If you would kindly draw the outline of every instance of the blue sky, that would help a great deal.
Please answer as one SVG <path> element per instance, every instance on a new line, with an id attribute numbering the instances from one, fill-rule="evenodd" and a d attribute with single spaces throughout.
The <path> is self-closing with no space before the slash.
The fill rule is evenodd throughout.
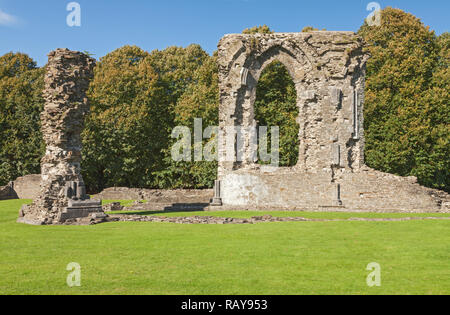
<path id="1" fill-rule="evenodd" d="M 0 55 L 10 51 L 27 53 L 41 65 L 46 63 L 47 53 L 56 48 L 65 47 L 69 49 L 92 52 L 96 58 L 101 57 L 115 49 L 127 44 L 136 45 L 146 50 L 163 49 L 169 46 L 186 46 L 192 43 L 197 43 L 210 53 L 214 51 L 220 38 L 226 33 L 239 33 L 244 29 L 252 26 L 266 24 L 278 32 L 296 32 L 309 25 L 330 30 L 345 30 L 356 31 L 370 12 L 365 9 L 372 0 L 233 0 L 77 0 L 81 7 L 81 27 L 69 27 L 66 23 L 66 17 L 70 12 L 66 11 L 66 5 L 72 0 L 0 0 Z M 449 30 L 450 0 L 398 0 L 394 1 L 376 0 L 383 7 L 390 6 L 400 8 L 417 16 L 439 34 Z"/>

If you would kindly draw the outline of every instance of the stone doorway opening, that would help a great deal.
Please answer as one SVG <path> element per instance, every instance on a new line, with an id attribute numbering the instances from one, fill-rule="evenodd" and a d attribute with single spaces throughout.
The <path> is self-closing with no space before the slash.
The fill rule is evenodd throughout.
<path id="1" fill-rule="evenodd" d="M 279 167 L 292 167 L 297 165 L 299 150 L 299 125 L 298 121 L 299 115 L 299 109 L 297 105 L 297 93 L 295 84 L 286 67 L 282 62 L 275 60 L 266 66 L 262 72 L 256 87 L 256 99 L 253 105 L 255 114 L 255 118 L 258 134 L 258 140 L 267 143 L 267 149 L 272 147 L 271 139 L 272 135 L 271 128 L 275 127 L 279 128 Z M 263 134 L 259 133 L 261 127 L 267 127 L 267 131 Z M 259 159 L 258 164 L 268 164 L 268 162 Z"/>

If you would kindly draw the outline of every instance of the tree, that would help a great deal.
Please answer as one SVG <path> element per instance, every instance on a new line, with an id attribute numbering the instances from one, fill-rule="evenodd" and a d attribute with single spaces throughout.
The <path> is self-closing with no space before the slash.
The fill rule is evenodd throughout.
<path id="1" fill-rule="evenodd" d="M 135 46 L 125 46 L 103 57 L 97 65 L 88 95 L 91 101 L 92 114 L 87 121 L 86 129 L 83 134 L 84 143 L 83 160 L 83 175 L 91 191 L 98 191 L 106 187 L 117 186 L 152 188 L 166 187 L 158 175 L 168 167 L 165 157 L 171 143 L 170 135 L 175 124 L 175 108 L 178 100 L 190 85 L 194 83 L 194 74 L 208 56 L 198 45 L 192 45 L 186 48 L 171 47 L 163 51 L 146 52 Z"/>
<path id="2" fill-rule="evenodd" d="M 218 126 L 219 106 L 218 72 L 217 61 L 217 52 L 214 55 L 205 59 L 201 67 L 197 69 L 192 77 L 192 82 L 187 88 L 185 92 L 178 100 L 175 110 L 175 126 L 188 126 L 193 136 L 194 132 L 194 118 L 202 118 L 203 129 L 209 127 Z M 171 155 L 171 150 L 166 150 L 165 161 L 167 168 L 155 174 L 158 178 L 158 182 L 162 183 L 162 187 L 179 188 L 211 188 L 217 176 L 217 161 L 183 161 L 177 162 L 172 160 Z M 209 143 L 217 139 L 213 138 L 203 140 L 203 149 Z M 191 151 L 194 152 L 194 145 L 192 144 Z M 177 140 L 172 139 L 172 144 Z"/>
<path id="3" fill-rule="evenodd" d="M 296 92 L 295 85 L 285 66 L 280 61 L 274 61 L 264 69 L 258 82 L 256 99 L 254 104 L 255 112 L 255 118 L 259 126 L 263 126 L 268 127 L 268 146 L 270 149 L 271 127 L 280 127 L 280 166 L 295 166 L 298 160 L 299 148 L 298 132 L 299 134 L 299 126 L 296 120 L 299 114 L 296 102 L 297 97 Z M 274 33 L 266 25 L 243 30 L 243 33 L 248 34 L 265 33 L 263 34 Z"/>
<path id="4" fill-rule="evenodd" d="M 450 88 L 450 33 L 444 33 L 437 39 L 440 52 L 438 65 L 433 74 L 431 86 L 422 96 L 421 102 L 423 106 L 422 112 L 416 123 L 417 127 L 415 130 L 418 138 L 421 139 L 420 144 L 416 150 L 416 159 L 418 162 L 413 174 L 419 177 L 422 184 L 432 187 L 438 188 L 450 191 L 450 98 L 449 94 Z"/>
<path id="5" fill-rule="evenodd" d="M 436 35 L 417 18 L 400 10 L 387 7 L 382 11 L 381 26 L 370 26 L 365 23 L 358 32 L 367 42 L 371 57 L 367 65 L 365 112 L 366 150 L 366 161 L 368 165 L 380 170 L 404 176 L 413 175 L 418 176 L 420 182 L 429 186 L 449 190 L 450 186 L 448 171 L 449 160 L 448 147 L 448 119 L 449 115 L 448 102 L 449 79 L 442 52 L 445 56 L 445 49 L 440 47 Z"/>
<path id="6" fill-rule="evenodd" d="M 165 124 L 167 120 L 166 104 L 159 101 L 163 96 L 163 90 L 158 85 L 158 76 L 151 65 L 148 53 L 135 46 L 124 46 L 103 57 L 96 66 L 94 78 L 91 83 L 88 95 L 91 102 L 91 114 L 87 120 L 85 129 L 83 133 L 83 176 L 91 191 L 98 191 L 106 187 L 117 186 L 140 187 L 149 187 L 153 184 L 151 173 L 154 169 L 160 167 L 158 163 L 160 152 L 167 142 L 166 135 L 163 131 L 168 128 Z"/>
<path id="7" fill-rule="evenodd" d="M 254 104 L 255 110 L 255 118 L 259 126 L 268 126 L 268 147 L 270 148 L 271 127 L 275 126 L 280 128 L 280 166 L 294 166 L 297 164 L 299 152 L 299 126 L 297 119 L 299 112 L 297 105 L 297 97 L 295 85 L 286 67 L 280 61 L 274 61 L 264 69 L 258 82 L 256 99 Z"/>
<path id="8" fill-rule="evenodd" d="M 44 101 L 42 96 L 44 68 L 38 68 L 35 62 L 25 54 L 19 53 L 8 53 L 0 58 L 0 185 L 4 185 L 20 176 L 38 173 L 40 172 L 40 160 L 44 152 L 44 145 L 40 128 L 40 113 L 43 108 Z"/>
<path id="9" fill-rule="evenodd" d="M 179 47 L 170 47 L 162 51 L 158 50 L 151 52 L 148 59 L 155 72 L 159 77 L 159 85 L 163 87 L 166 91 L 166 97 L 163 101 L 169 106 L 169 110 L 173 111 L 178 100 L 186 90 L 194 81 L 193 76 L 195 72 L 209 56 L 201 47 L 200 45 L 192 44 L 185 48 Z"/>

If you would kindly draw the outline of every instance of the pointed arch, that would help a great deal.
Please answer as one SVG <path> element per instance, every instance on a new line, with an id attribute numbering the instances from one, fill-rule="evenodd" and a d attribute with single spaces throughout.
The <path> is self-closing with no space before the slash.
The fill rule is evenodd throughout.
<path id="1" fill-rule="evenodd" d="M 256 89 L 256 96 L 254 105 L 256 126 L 267 127 L 267 139 L 257 138 L 266 142 L 271 149 L 271 127 L 279 127 L 279 161 L 281 167 L 292 167 L 297 165 L 299 152 L 299 133 L 300 127 L 297 121 L 299 114 L 299 109 L 297 105 L 297 94 L 295 84 L 292 77 L 284 64 L 278 60 L 274 60 L 268 64 L 265 64 L 260 76 Z M 259 158 L 259 164 L 268 164 Z"/>

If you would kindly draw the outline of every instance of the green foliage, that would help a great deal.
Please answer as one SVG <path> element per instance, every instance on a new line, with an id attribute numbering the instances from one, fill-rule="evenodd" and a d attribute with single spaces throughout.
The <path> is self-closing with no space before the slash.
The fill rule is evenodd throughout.
<path id="1" fill-rule="evenodd" d="M 301 32 L 309 32 L 320 31 L 319 29 L 315 28 L 312 26 L 307 26 L 303 28 Z M 326 29 L 322 29 L 322 31 L 326 31 Z"/>
<path id="2" fill-rule="evenodd" d="M 194 74 L 208 56 L 198 45 L 192 45 L 186 48 L 171 47 L 163 51 L 146 52 L 135 46 L 125 46 L 103 57 L 95 68 L 95 75 L 89 90 L 92 114 L 88 119 L 83 136 L 83 175 L 90 190 L 98 191 L 106 187 L 120 186 L 153 188 L 168 187 L 159 174 L 165 173 L 167 162 L 164 158 L 170 147 L 170 135 L 175 123 L 175 107 L 178 100 L 189 86 L 195 83 Z"/>
<path id="3" fill-rule="evenodd" d="M 193 81 L 188 87 L 185 92 L 178 100 L 175 110 L 175 126 L 189 126 L 192 136 L 194 133 L 194 118 L 202 118 L 203 129 L 212 126 L 218 126 L 219 108 L 218 70 L 217 63 L 217 52 L 212 57 L 208 57 L 201 66 L 194 72 Z M 185 162 L 176 162 L 172 160 L 170 148 L 164 151 L 165 155 L 164 161 L 167 166 L 165 169 L 155 174 L 162 188 L 210 188 L 217 176 L 217 161 Z M 213 137 L 212 139 L 204 139 L 203 144 L 203 149 L 210 142 L 217 139 Z M 178 140 L 173 138 L 172 144 Z M 194 152 L 194 147 L 192 143 L 192 152 Z"/>
<path id="4" fill-rule="evenodd" d="M 295 85 L 289 73 L 284 65 L 278 61 L 274 61 L 265 68 L 258 82 L 256 99 L 255 104 L 255 118 L 259 126 L 267 126 L 269 139 L 270 140 L 270 126 L 280 126 L 280 166 L 294 166 L 297 164 L 299 152 L 299 126 L 296 120 L 299 113 L 296 100 L 297 100 Z M 270 148 L 270 142 L 268 140 L 268 148 Z"/>
<path id="5" fill-rule="evenodd" d="M 450 71 L 449 67 L 450 63 L 450 38 L 449 33 L 444 33 L 438 39 L 438 43 L 440 51 L 438 67 L 434 70 L 430 88 L 423 93 L 421 101 L 423 107 L 421 113 L 420 118 L 418 117 L 416 123 L 415 133 L 419 139 L 420 147 L 415 149 L 416 158 L 419 162 L 413 172 L 420 180 L 425 185 L 450 191 L 450 93 Z"/>
<path id="6" fill-rule="evenodd" d="M 251 28 L 248 28 L 243 31 L 243 34 L 255 34 L 259 33 L 264 34 L 270 34 L 274 32 L 266 25 L 261 25 L 263 26 L 255 26 Z"/>
<path id="7" fill-rule="evenodd" d="M 4 185 L 20 176 L 36 173 L 40 173 L 40 159 L 44 151 L 44 146 L 42 136 L 40 132 L 40 122 L 39 115 L 43 108 L 43 99 L 41 95 L 43 88 L 43 78 L 44 68 L 38 69 L 34 61 L 25 54 L 17 53 L 8 53 L 0 58 L 0 185 Z"/>
<path id="8" fill-rule="evenodd" d="M 311 26 L 307 26 L 303 28 L 301 32 L 308 32 L 317 31 L 319 30 Z"/>
<path id="9" fill-rule="evenodd" d="M 151 53 L 148 58 L 151 65 L 155 72 L 159 77 L 159 84 L 165 91 L 165 97 L 162 101 L 167 104 L 169 112 L 173 112 L 177 102 L 191 84 L 195 84 L 195 81 L 193 77 L 195 72 L 209 56 L 199 45 L 193 44 L 185 48 L 177 47 L 170 47 L 162 51 L 156 50 Z"/>
<path id="10" fill-rule="evenodd" d="M 299 131 L 299 126 L 296 120 L 299 113 L 296 103 L 297 98 L 295 85 L 285 66 L 280 61 L 274 61 L 264 69 L 258 82 L 256 99 L 254 104 L 255 112 L 255 118 L 259 126 L 264 126 L 268 127 L 268 150 L 270 150 L 271 144 L 271 127 L 280 127 L 280 166 L 294 166 L 297 164 L 299 151 L 299 141 L 298 137 Z M 244 34 L 253 34 L 260 33 L 269 34 L 274 32 L 265 25 L 263 26 L 257 26 L 243 31 Z M 260 161 L 259 163 L 263 164 L 266 162 Z"/>
<path id="11" fill-rule="evenodd" d="M 264 26 L 257 26 L 250 28 L 246 29 L 241 33 L 246 34 L 271 34 L 274 32 L 266 25 L 262 25 Z M 253 50 L 254 50 L 258 49 L 259 43 L 259 39 L 255 38 L 251 38 L 250 41 L 250 45 Z"/>
<path id="12" fill-rule="evenodd" d="M 151 184 L 151 172 L 157 164 L 157 155 L 163 144 L 160 133 L 166 128 L 162 125 L 167 112 L 163 104 L 159 103 L 159 98 L 163 91 L 157 86 L 158 78 L 150 64 L 147 53 L 136 47 L 125 46 L 103 57 L 97 65 L 94 78 L 91 83 L 88 95 L 91 102 L 91 114 L 86 122 L 86 127 L 83 133 L 83 176 L 90 190 L 97 191 L 109 186 L 140 186 L 145 187 Z"/>
<path id="13" fill-rule="evenodd" d="M 420 182 L 425 185 L 450 191 L 449 118 L 450 114 L 448 90 L 450 78 L 448 68 L 448 33 L 438 40 L 434 33 L 417 18 L 398 9 L 387 8 L 382 11 L 381 26 L 362 25 L 359 33 L 367 42 L 371 58 L 367 65 L 366 97 L 365 102 L 366 160 L 368 165 L 380 170 L 405 176 L 412 175 L 418 176 Z"/>
<path id="14" fill-rule="evenodd" d="M 83 51 L 84 54 L 90 57 L 92 57 L 96 55 L 92 53 L 91 53 L 88 51 Z"/>

